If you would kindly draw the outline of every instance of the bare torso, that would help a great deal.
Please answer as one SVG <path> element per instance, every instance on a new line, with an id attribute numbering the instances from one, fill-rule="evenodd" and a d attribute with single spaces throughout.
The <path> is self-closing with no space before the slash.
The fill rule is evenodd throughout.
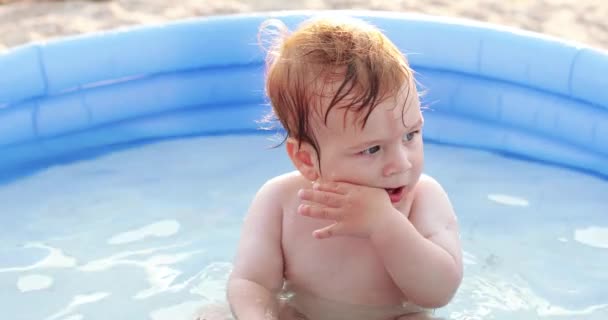
<path id="1" fill-rule="evenodd" d="M 407 299 L 393 281 L 367 239 L 351 237 L 337 237 L 323 240 L 315 239 L 312 235 L 313 231 L 328 225 L 327 221 L 310 218 L 296 213 L 299 202 L 297 195 L 298 189 L 310 187 L 310 182 L 295 172 L 285 177 L 288 181 L 285 185 L 283 200 L 282 243 L 284 266 L 284 278 L 293 292 L 295 304 L 306 310 L 299 310 L 304 313 L 328 314 L 331 310 L 318 310 L 323 308 L 336 310 L 342 308 L 353 309 L 351 307 L 375 309 L 380 318 L 393 319 L 396 313 L 404 314 L 418 308 L 414 306 L 403 306 Z M 412 200 L 404 201 L 404 208 L 397 208 L 408 213 Z M 349 316 L 347 310 L 343 310 L 344 318 L 353 319 L 354 314 Z M 310 297 L 318 297 L 318 304 Z M 327 302 L 336 302 L 331 305 Z"/>

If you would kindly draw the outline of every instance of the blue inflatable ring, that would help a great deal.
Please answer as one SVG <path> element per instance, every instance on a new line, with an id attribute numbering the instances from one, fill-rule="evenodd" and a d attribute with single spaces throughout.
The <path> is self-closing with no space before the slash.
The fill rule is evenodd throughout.
<path id="1" fill-rule="evenodd" d="M 264 54 L 257 42 L 258 28 L 266 18 L 279 18 L 292 28 L 317 12 L 270 12 L 242 15 L 216 16 L 68 38 L 44 44 L 30 44 L 12 50 L 0 57 L 0 173 L 14 172 L 28 166 L 47 164 L 61 157 L 130 143 L 185 136 L 248 132 L 260 130 L 257 122 L 268 110 L 263 88 Z M 371 11 L 343 12 L 362 18 L 378 26 L 405 52 L 427 93 L 423 101 L 431 108 L 425 111 L 425 138 L 433 142 L 488 150 L 571 168 L 606 177 L 608 171 L 608 55 L 598 50 L 535 34 L 479 23 L 426 16 Z"/>

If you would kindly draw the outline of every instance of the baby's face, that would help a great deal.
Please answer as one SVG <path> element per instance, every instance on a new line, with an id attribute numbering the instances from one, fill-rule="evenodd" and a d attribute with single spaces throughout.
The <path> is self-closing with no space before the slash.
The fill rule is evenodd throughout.
<path id="1" fill-rule="evenodd" d="M 321 154 L 321 176 L 323 180 L 347 182 L 357 184 L 386 189 L 394 206 L 398 206 L 409 193 L 417 182 L 421 174 L 423 166 L 423 144 L 421 132 L 423 121 L 418 96 L 415 89 L 402 88 L 397 96 L 386 99 L 373 110 L 364 128 L 355 123 L 356 117 L 351 111 L 346 115 L 343 109 L 334 108 L 329 115 L 327 127 L 320 128 L 316 132 Z"/>

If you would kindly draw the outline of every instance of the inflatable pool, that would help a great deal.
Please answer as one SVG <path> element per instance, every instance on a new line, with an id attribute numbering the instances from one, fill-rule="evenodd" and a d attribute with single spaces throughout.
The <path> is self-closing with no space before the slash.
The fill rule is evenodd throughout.
<path id="1" fill-rule="evenodd" d="M 0 210 L 5 248 L 0 247 L 0 282 L 15 292 L 0 302 L 0 307 L 22 319 L 97 319 L 94 310 L 106 310 L 112 316 L 138 318 L 169 319 L 198 306 L 197 301 L 211 301 L 209 290 L 219 290 L 236 241 L 239 219 L 260 182 L 281 170 L 291 170 L 287 160 L 273 161 L 281 152 L 267 147 L 267 134 L 257 122 L 269 111 L 263 88 L 264 54 L 257 42 L 258 27 L 268 17 L 280 18 L 292 28 L 315 12 L 279 12 L 213 17 L 134 28 L 22 46 L 0 56 L 0 179 Z M 599 267 L 606 256 L 608 169 L 608 53 L 527 32 L 461 20 L 381 12 L 347 12 L 378 25 L 406 53 L 425 92 L 425 138 L 429 145 L 430 169 L 441 175 L 464 222 L 464 236 L 481 224 L 488 235 L 508 225 L 519 228 L 521 221 L 531 222 L 527 228 L 510 230 L 526 235 L 538 250 L 564 245 L 572 259 L 594 260 L 576 282 L 561 283 L 539 280 L 543 269 L 560 263 L 559 257 L 544 257 L 526 265 L 527 273 L 513 284 L 514 288 L 537 288 L 532 296 L 488 284 L 501 282 L 485 279 L 482 285 L 465 281 L 464 292 L 444 315 L 454 319 L 476 319 L 486 310 L 517 311 L 519 320 L 543 316 L 599 317 L 608 314 L 608 291 L 597 284 L 608 281 L 608 273 Z M 132 257 L 151 255 L 177 244 L 169 238 L 202 221 L 232 222 L 227 230 L 213 223 L 215 238 L 197 238 L 197 230 L 189 230 L 181 244 L 198 246 L 159 262 L 152 267 Z M 467 255 L 468 268 L 493 267 L 522 258 L 505 254 L 516 249 L 494 250 L 478 247 Z M 143 269 L 153 285 L 146 291 L 143 279 L 122 281 L 100 291 L 80 283 L 111 283 L 123 264 Z M 136 186 L 127 192 L 120 177 L 140 173 L 137 187 L 161 181 L 166 184 L 143 196 Z M 236 199 L 229 200 L 230 181 L 247 181 Z M 217 200 L 239 202 L 228 210 L 208 205 Z M 190 277 L 166 271 L 169 265 L 183 263 L 188 265 L 168 270 L 190 270 Z M 490 192 L 492 187 L 526 194 L 526 198 Z M 156 295 L 179 291 L 188 287 L 190 296 L 161 297 Z M 74 275 L 51 274 L 66 269 L 78 273 L 78 282 L 65 285 Z M 547 227 L 551 235 L 534 242 L 536 229 Z M 100 198 L 89 195 L 100 186 L 113 192 Z M 79 201 L 102 204 L 84 214 Z M 147 218 L 137 216 L 134 201 L 148 209 Z M 517 187 L 507 188 L 511 176 L 524 173 Z M 106 297 L 114 295 L 126 304 L 118 310 Z M 162 302 L 173 305 L 159 311 L 147 306 Z M 95 280 L 80 275 L 111 270 Z M 112 182 L 96 180 L 116 169 Z M 208 251 L 204 262 L 193 258 L 199 250 Z M 510 235 L 485 242 L 501 246 Z M 194 184 L 171 180 L 176 177 L 197 179 Z M 81 231 L 87 229 L 104 240 L 88 238 Z M 151 301 L 146 307 L 130 303 L 133 299 Z M 474 303 L 466 292 L 487 297 Z M 27 306 L 35 301 L 44 301 L 36 311 Z M 103 204 L 108 198 L 121 200 L 106 208 Z M 529 210 L 526 216 L 513 215 L 511 210 Z M 551 279 L 562 279 L 569 271 L 561 270 Z M 184 203 L 195 199 L 200 205 L 184 208 Z M 115 248 L 121 245 L 133 245 L 128 253 Z M 181 215 L 167 202 L 191 213 Z M 494 177 L 492 184 L 480 178 L 481 174 Z M 569 218 L 578 215 L 583 219 L 574 224 Z M 487 207 L 484 200 L 504 206 Z M 49 288 L 65 293 L 50 295 Z M 213 209 L 214 215 L 199 214 Z M 507 298 L 496 298 L 495 290 Z M 160 240 L 150 247 L 141 245 Z M 214 216 L 218 212 L 238 212 Z M 519 309 L 511 304 L 527 305 Z"/>
<path id="2" fill-rule="evenodd" d="M 52 158 L 84 150 L 137 141 L 186 135 L 256 130 L 263 102 L 263 54 L 256 40 L 258 27 L 268 14 L 212 18 L 69 39 L 42 45 L 29 45 L 13 51 L 0 59 L 0 69 L 4 71 L 0 84 L 0 153 L 0 170 L 6 171 L 33 161 L 48 161 Z M 407 54 L 421 81 L 429 90 L 427 101 L 434 111 L 426 114 L 429 119 L 425 132 L 426 139 L 437 142 L 486 149 L 580 169 L 600 175 L 608 175 L 608 82 L 604 76 L 608 71 L 608 55 L 589 48 L 581 48 L 535 35 L 516 33 L 458 21 L 438 20 L 425 17 L 366 13 L 366 17 L 385 31 Z M 284 18 L 293 26 L 303 19 L 303 14 L 290 14 Z"/>

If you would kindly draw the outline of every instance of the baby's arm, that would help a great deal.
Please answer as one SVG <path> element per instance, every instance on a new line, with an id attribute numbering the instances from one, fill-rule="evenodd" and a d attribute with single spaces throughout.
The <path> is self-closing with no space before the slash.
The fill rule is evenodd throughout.
<path id="1" fill-rule="evenodd" d="M 451 299 L 459 286 L 462 279 L 462 267 L 461 250 L 457 220 L 449 200 L 443 188 L 432 178 L 423 176 L 417 186 L 415 196 L 410 215 L 408 220 L 399 215 L 391 215 L 384 224 L 383 231 L 372 235 L 371 239 L 384 263 L 387 270 L 394 280 L 404 293 L 407 299 L 423 307 L 434 308 L 446 305 Z"/>
<path id="2" fill-rule="evenodd" d="M 264 185 L 257 194 L 251 205 L 243 225 L 239 246 L 233 271 L 228 282 L 227 295 L 232 312 L 236 319 L 257 320 L 278 319 L 277 293 L 281 290 L 283 283 L 283 262 L 281 246 L 281 235 L 282 209 L 278 191 L 280 183 L 271 181 Z"/>

